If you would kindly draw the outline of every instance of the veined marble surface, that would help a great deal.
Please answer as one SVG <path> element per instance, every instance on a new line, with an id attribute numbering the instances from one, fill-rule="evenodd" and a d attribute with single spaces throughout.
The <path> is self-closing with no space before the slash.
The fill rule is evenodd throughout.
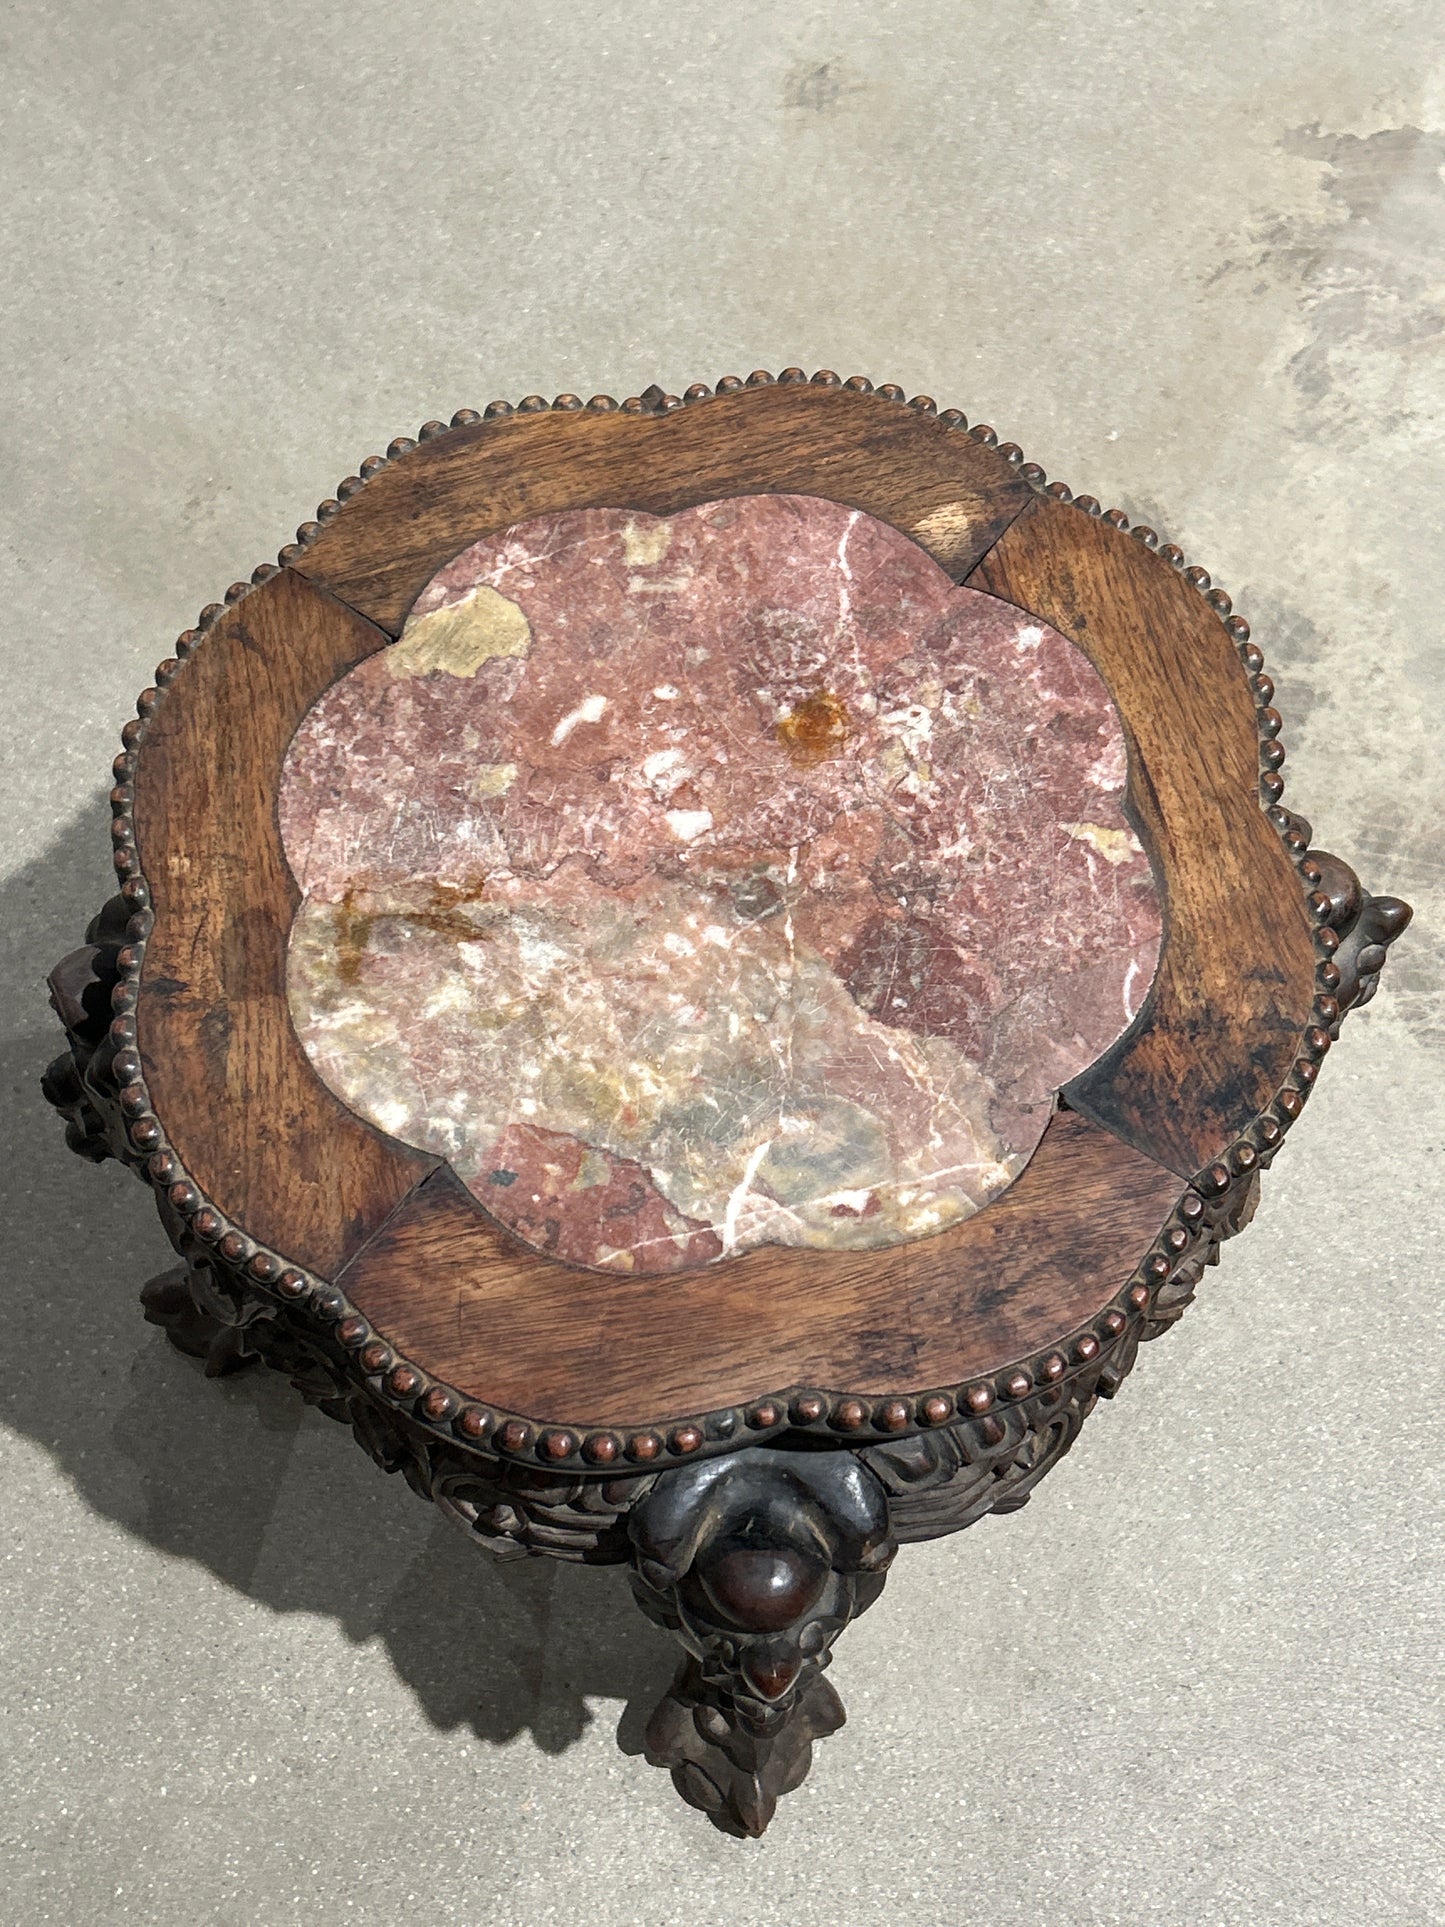
<path id="1" fill-rule="evenodd" d="M 331 688 L 304 720 L 288 755 L 280 799 L 283 840 L 303 897 L 290 940 L 289 993 L 295 1027 L 319 1074 L 344 1102 L 394 1136 L 444 1156 L 489 1210 L 532 1246 L 577 1264 L 632 1271 L 675 1271 L 762 1243 L 873 1248 L 928 1235 L 977 1210 L 1017 1176 L 1042 1134 L 1056 1090 L 1120 1035 L 1142 1003 L 1157 964 L 1162 914 L 1149 866 L 1123 813 L 1124 732 L 1100 679 L 1066 638 L 1011 606 L 955 584 L 913 541 L 863 513 L 816 497 L 758 496 L 710 503 L 666 519 L 610 508 L 549 515 L 473 545 L 441 570 L 416 601 L 401 638 Z"/>

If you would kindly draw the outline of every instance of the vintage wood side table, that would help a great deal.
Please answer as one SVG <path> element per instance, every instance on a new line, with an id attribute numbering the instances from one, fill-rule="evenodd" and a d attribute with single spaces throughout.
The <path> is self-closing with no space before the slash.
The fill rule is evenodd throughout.
<path id="1" fill-rule="evenodd" d="M 877 1599 L 896 1548 L 1021 1506 L 1238 1229 L 1349 1008 L 1369 997 L 1408 906 L 1368 894 L 1282 802 L 1280 718 L 1247 624 L 1172 543 L 1056 483 L 988 428 L 894 388 L 791 369 L 625 401 L 533 398 L 430 424 L 361 465 L 280 553 L 186 631 L 125 729 L 112 795 L 118 891 L 50 980 L 69 1045 L 46 1079 L 75 1151 L 122 1160 L 149 1183 L 182 1264 L 145 1287 L 145 1314 L 216 1373 L 265 1362 L 493 1552 L 628 1564 L 641 1609 L 680 1638 L 682 1670 L 648 1728 L 647 1755 L 723 1830 L 756 1835 L 844 1713 L 823 1671 L 842 1628 Z"/>

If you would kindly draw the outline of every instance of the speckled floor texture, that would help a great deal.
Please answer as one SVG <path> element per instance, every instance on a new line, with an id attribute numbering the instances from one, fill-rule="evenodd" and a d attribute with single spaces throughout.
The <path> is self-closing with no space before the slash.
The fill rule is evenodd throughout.
<path id="1" fill-rule="evenodd" d="M 1433 0 L 1233 1 L 1107 8 L 1066 0 L 641 5 L 637 0 L 326 0 L 303 11 L 275 0 L 16 0 L 5 19 L 4 532 L 4 1252 L 0 1390 L 0 1913 L 8 1923 L 474 1923 L 655 1927 L 859 1921 L 1191 1927 L 1445 1922 L 1441 1358 L 1442 929 L 1442 433 L 1445 429 L 1445 31 Z M 134 1294 L 169 1254 L 140 1185 L 69 1157 L 36 1083 L 57 1042 L 39 980 L 107 891 L 104 787 L 120 721 L 195 610 L 273 551 L 360 458 L 429 417 L 535 390 L 626 393 L 794 362 L 895 381 L 992 422 L 1051 472 L 1167 532 L 1231 591 L 1265 652 L 1287 723 L 1289 801 L 1374 887 L 1413 899 L 1418 914 L 1267 1181 L 1259 1219 L 1025 1512 L 900 1556 L 881 1604 L 841 1640 L 833 1674 L 852 1716 L 758 1844 L 720 1837 L 639 1756 L 641 1724 L 673 1663 L 613 1572 L 491 1563 L 274 1380 L 207 1381 L 142 1320 Z"/>

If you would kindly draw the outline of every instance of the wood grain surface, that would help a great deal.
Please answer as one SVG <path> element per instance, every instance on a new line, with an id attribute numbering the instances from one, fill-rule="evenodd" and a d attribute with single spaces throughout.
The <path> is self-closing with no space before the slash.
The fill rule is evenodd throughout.
<path id="1" fill-rule="evenodd" d="M 521 1249 L 444 1167 L 423 1182 L 337 1279 L 359 1310 L 405 1355 L 465 1393 L 537 1419 L 593 1426 L 660 1423 L 797 1385 L 869 1395 L 929 1389 L 993 1370 L 1054 1342 L 1109 1303 L 1141 1261 L 1181 1193 L 1179 1178 L 1085 1118 L 1060 1111 L 1021 1178 L 986 1209 L 937 1237 L 879 1252 L 816 1252 L 767 1247 L 693 1272 L 637 1278 L 564 1266 Z"/>
<path id="2" fill-rule="evenodd" d="M 1291 1068 L 1315 998 L 1313 936 L 1303 891 L 1286 849 L 1260 808 L 1258 744 L 1253 695 L 1235 646 L 1202 596 L 1169 565 L 1126 534 L 1055 500 L 1033 501 L 968 578 L 970 584 L 1037 614 L 1080 645 L 1108 684 L 1130 739 L 1130 803 L 1167 895 L 1166 941 L 1152 993 L 1131 1030 L 1066 1089 L 1068 1102 L 1185 1176 L 1203 1168 L 1263 1110 Z"/>
<path id="3" fill-rule="evenodd" d="M 155 909 L 155 927 L 147 944 L 137 1007 L 139 1049 L 151 1097 L 177 1155 L 212 1202 L 253 1236 L 323 1275 L 331 1275 L 436 1161 L 387 1139 L 339 1103 L 321 1083 L 295 1037 L 285 998 L 286 947 L 298 894 L 281 850 L 275 802 L 285 751 L 304 712 L 331 680 L 387 643 L 387 635 L 306 581 L 285 571 L 229 609 L 182 668 L 146 730 L 135 783 L 136 838 Z"/>
<path id="4" fill-rule="evenodd" d="M 414 599 L 438 568 L 472 542 L 516 522 L 563 509 L 605 505 L 666 515 L 716 497 L 761 492 L 818 494 L 864 510 L 914 536 L 956 579 L 965 574 L 1031 498 L 1030 491 L 995 450 L 880 397 L 802 385 L 747 390 L 660 415 L 546 413 L 475 424 L 425 442 L 380 471 L 349 500 L 294 566 L 389 632 L 398 632 Z"/>

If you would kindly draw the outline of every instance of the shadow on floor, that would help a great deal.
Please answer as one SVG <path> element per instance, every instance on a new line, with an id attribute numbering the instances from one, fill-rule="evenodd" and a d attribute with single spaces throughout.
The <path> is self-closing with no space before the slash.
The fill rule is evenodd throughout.
<path id="1" fill-rule="evenodd" d="M 636 1612 L 622 1571 L 533 1560 L 498 1562 L 370 1463 L 342 1428 L 304 1407 L 282 1378 L 261 1370 L 211 1382 L 143 1319 L 136 1296 L 145 1280 L 174 1261 L 144 1186 L 113 1163 L 94 1168 L 65 1150 L 62 1126 L 39 1097 L 38 1078 L 62 1040 L 46 1002 L 43 974 L 82 937 L 85 923 L 109 891 L 103 805 L 96 804 L 7 886 L 7 918 L 0 939 L 0 1007 L 10 1019 L 0 1058 L 4 1095 L 0 1235 L 8 1260 L 0 1290 L 7 1368 L 0 1376 L 0 1420 L 43 1445 L 90 1506 L 165 1552 L 202 1563 L 227 1584 L 276 1611 L 328 1614 L 357 1642 L 378 1637 L 434 1727 L 470 1726 L 480 1739 L 501 1744 L 527 1731 L 545 1752 L 562 1752 L 590 1725 L 589 1697 L 626 1701 L 617 1737 L 626 1752 L 640 1752 L 642 1725 L 668 1684 L 677 1656 L 671 1641 Z"/>

